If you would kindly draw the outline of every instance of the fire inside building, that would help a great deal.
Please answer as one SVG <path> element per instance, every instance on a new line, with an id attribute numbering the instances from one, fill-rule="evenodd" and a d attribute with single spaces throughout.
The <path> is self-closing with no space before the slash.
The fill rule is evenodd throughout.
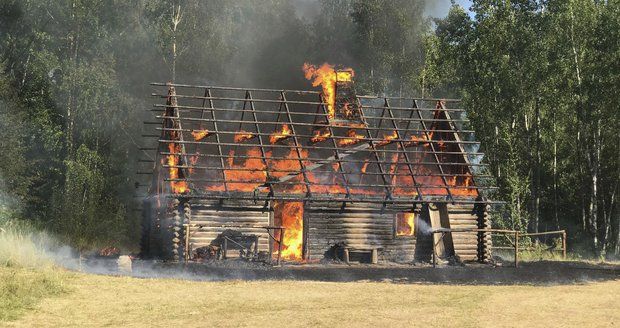
<path id="1" fill-rule="evenodd" d="M 155 120 L 148 122 L 158 139 L 148 196 L 144 202 L 142 255 L 176 261 L 218 260 L 233 256 L 262 261 L 311 262 L 329 258 L 343 261 L 394 262 L 429 261 L 434 253 L 464 261 L 486 261 L 490 256 L 491 237 L 482 230 L 489 227 L 487 190 L 493 189 L 491 177 L 484 173 L 477 142 L 473 140 L 473 131 L 467 130 L 465 110 L 458 108 L 459 100 L 366 96 L 356 95 L 353 70 L 336 70 L 330 65 L 316 66 L 305 64 L 305 77 L 321 90 L 306 91 L 258 89 L 155 83 L 157 103 L 152 110 Z M 430 233 L 449 228 L 456 232 L 445 235 Z"/>

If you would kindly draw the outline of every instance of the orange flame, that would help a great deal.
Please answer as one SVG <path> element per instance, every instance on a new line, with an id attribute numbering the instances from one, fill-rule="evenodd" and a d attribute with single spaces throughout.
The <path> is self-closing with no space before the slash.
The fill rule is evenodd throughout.
<path id="1" fill-rule="evenodd" d="M 321 85 L 322 89 L 322 94 L 327 105 L 327 109 L 328 119 L 333 119 L 335 116 L 336 88 L 336 81 L 352 81 L 352 77 L 354 76 L 354 71 L 348 68 L 348 69 L 340 71 L 336 71 L 333 65 L 326 63 L 322 64 L 320 67 L 304 62 L 303 69 L 306 80 L 312 80 L 312 85 L 315 87 Z"/>
<path id="2" fill-rule="evenodd" d="M 238 132 L 237 132 L 234 137 L 234 141 L 237 143 L 249 140 L 257 136 L 254 133 L 248 132 L 242 130 Z"/>
<path id="3" fill-rule="evenodd" d="M 198 154 L 197 152 L 197 154 L 189 157 L 189 161 L 191 166 L 189 169 L 190 174 L 191 173 L 194 173 L 195 170 L 194 167 L 197 163 L 199 159 Z"/>
<path id="4" fill-rule="evenodd" d="M 415 213 L 398 213 L 396 220 L 396 236 L 413 236 L 414 234 L 415 217 Z"/>
<path id="5" fill-rule="evenodd" d="M 310 140 L 311 143 L 316 143 L 324 141 L 331 136 L 329 129 L 325 128 L 321 129 L 318 129 L 313 131 L 313 136 Z"/>
<path id="6" fill-rule="evenodd" d="M 298 261 L 302 260 L 303 232 L 303 202 L 274 202 L 274 215 L 277 223 L 285 228 L 281 256 L 284 260 L 291 260 Z M 276 241 L 275 247 L 277 250 L 278 244 Z"/>
<path id="7" fill-rule="evenodd" d="M 180 157 L 177 155 L 167 155 L 167 163 L 169 167 L 169 179 L 180 179 L 179 170 L 178 166 L 180 162 Z M 171 188 L 173 192 L 178 194 L 185 193 L 189 191 L 186 181 L 170 181 Z M 181 146 L 173 143 L 169 143 L 168 148 L 170 153 L 181 153 Z"/>
<path id="8" fill-rule="evenodd" d="M 191 133 L 195 141 L 199 141 L 203 139 L 211 134 L 208 130 L 204 129 L 205 130 L 193 130 Z"/>
<path id="9" fill-rule="evenodd" d="M 283 124 L 281 130 L 272 134 L 270 137 L 270 144 L 274 144 L 279 141 L 283 140 L 291 136 L 292 135 L 292 131 L 291 130 L 287 124 Z"/>
<path id="10" fill-rule="evenodd" d="M 363 165 L 362 166 L 361 171 L 362 173 L 366 173 L 367 169 L 367 168 L 369 164 L 368 160 L 365 160 Z"/>
<path id="11" fill-rule="evenodd" d="M 364 140 L 366 138 L 362 135 L 357 134 L 356 130 L 350 128 L 347 132 L 347 137 L 349 138 L 343 139 L 339 139 L 338 144 L 340 146 L 349 146 L 354 145 Z"/>
<path id="12" fill-rule="evenodd" d="M 384 135 L 384 140 L 377 143 L 376 146 L 384 146 L 390 144 L 394 140 L 398 138 L 398 136 L 397 131 L 393 131 L 392 134 L 385 136 Z"/>

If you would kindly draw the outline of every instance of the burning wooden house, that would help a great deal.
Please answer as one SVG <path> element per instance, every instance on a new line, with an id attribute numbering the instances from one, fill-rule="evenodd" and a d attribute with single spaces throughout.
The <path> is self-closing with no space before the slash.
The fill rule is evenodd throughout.
<path id="1" fill-rule="evenodd" d="M 211 244 L 228 231 L 255 237 L 253 253 L 265 252 L 289 261 L 311 261 L 321 259 L 338 247 L 351 256 L 369 256 L 372 261 L 410 261 L 415 258 L 430 259 L 432 249 L 440 244 L 445 254 L 458 256 L 462 260 L 486 260 L 489 255 L 490 237 L 479 231 L 453 233 L 440 242 L 428 232 L 434 228 L 464 228 L 479 229 L 488 227 L 486 189 L 490 188 L 489 176 L 482 173 L 481 154 L 470 130 L 466 130 L 466 117 L 457 100 L 360 96 L 355 93 L 352 70 L 337 71 L 329 66 L 316 67 L 305 65 L 306 77 L 322 87 L 321 91 L 273 90 L 172 84 L 153 84 L 160 92 L 153 95 L 162 101 L 154 105 L 155 120 L 147 123 L 154 127 L 158 141 L 148 196 L 144 204 L 143 254 L 174 260 L 191 260 L 196 250 Z"/>

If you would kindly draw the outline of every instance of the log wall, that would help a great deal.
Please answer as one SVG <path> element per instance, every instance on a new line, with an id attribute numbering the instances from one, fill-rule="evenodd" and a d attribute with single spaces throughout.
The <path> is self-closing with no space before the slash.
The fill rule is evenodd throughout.
<path id="1" fill-rule="evenodd" d="M 415 210 L 421 215 L 416 221 L 416 236 L 395 236 L 395 217 L 397 212 L 387 210 L 373 204 L 349 204 L 343 209 L 341 203 L 326 204 L 307 203 L 304 209 L 304 222 L 306 243 L 304 247 L 308 260 L 319 260 L 324 257 L 324 253 L 337 243 L 344 242 L 348 247 L 364 249 L 379 248 L 379 261 L 410 262 L 415 258 L 419 260 L 429 260 L 432 249 L 432 242 L 424 232 L 431 228 L 429 223 L 423 222 L 427 216 L 419 207 Z M 222 204 L 206 200 L 192 200 L 185 223 L 190 223 L 190 238 L 189 242 L 191 250 L 207 245 L 226 229 L 232 229 L 247 234 L 255 234 L 259 236 L 259 251 L 269 251 L 270 241 L 266 230 L 261 227 L 270 225 L 272 213 L 260 205 L 256 205 L 251 202 Z M 479 247 L 478 241 L 480 237 L 476 232 L 453 233 L 454 251 L 462 261 L 478 260 L 479 251 L 487 260 L 490 255 L 491 236 L 482 236 L 486 247 Z M 473 205 L 447 205 L 450 228 L 455 229 L 490 227 L 486 211 L 476 212 Z"/>
<path id="2" fill-rule="evenodd" d="M 266 230 L 261 227 L 270 225 L 270 213 L 262 206 L 257 206 L 250 202 L 234 204 L 235 205 L 227 204 L 222 205 L 216 202 L 194 200 L 191 205 L 190 228 L 190 249 L 195 249 L 207 245 L 220 234 L 227 229 L 237 230 L 245 234 L 254 234 L 259 236 L 259 251 L 269 251 L 269 238 Z"/>
<path id="3" fill-rule="evenodd" d="M 395 237 L 394 229 L 395 219 L 395 212 L 382 211 L 380 207 L 375 207 L 365 204 L 354 204 L 342 209 L 341 203 L 330 205 L 307 205 L 304 211 L 304 218 L 306 223 L 308 239 L 307 254 L 309 259 L 322 259 L 325 252 L 336 243 L 343 242 L 349 247 L 366 249 L 367 248 L 379 248 L 379 261 L 409 261 L 413 260 L 415 245 L 415 237 Z"/>
<path id="4" fill-rule="evenodd" d="M 467 229 L 490 228 L 490 223 L 485 213 L 481 219 L 478 212 L 474 210 L 474 205 L 448 205 L 448 213 L 450 220 L 451 229 Z M 466 261 L 477 260 L 479 248 L 478 241 L 478 232 L 456 232 L 452 234 L 455 252 L 461 260 Z M 484 253 L 485 259 L 488 259 L 491 240 L 490 234 L 483 237 L 486 245 Z"/>
<path id="5" fill-rule="evenodd" d="M 334 245 L 343 241 L 347 246 L 355 248 L 379 248 L 379 259 L 384 261 L 409 262 L 415 259 L 429 261 L 432 253 L 432 238 L 428 232 L 431 226 L 427 213 L 419 209 L 415 211 L 422 216 L 416 220 L 416 237 L 395 236 L 395 212 L 388 211 L 365 204 L 349 205 L 343 210 L 338 203 L 331 206 L 323 205 L 307 205 L 304 212 L 304 217 L 308 235 L 307 253 L 309 259 L 321 259 L 326 251 Z M 449 228 L 456 229 L 473 229 L 490 226 L 487 216 L 483 215 L 481 220 L 473 205 L 447 205 L 447 211 L 449 219 Z M 463 261 L 469 261 L 478 260 L 478 233 L 474 232 L 453 233 L 452 238 L 455 253 Z M 484 259 L 488 259 L 491 240 L 489 236 L 484 236 L 486 247 L 483 248 Z"/>

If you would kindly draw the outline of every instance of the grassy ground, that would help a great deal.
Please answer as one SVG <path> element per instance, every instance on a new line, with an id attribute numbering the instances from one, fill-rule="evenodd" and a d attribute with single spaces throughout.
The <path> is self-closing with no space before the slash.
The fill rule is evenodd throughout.
<path id="1" fill-rule="evenodd" d="M 57 270 L 53 270 L 10 268 L 2 268 L 0 271 L 0 322 L 13 320 L 18 318 L 26 312 L 35 308 L 40 300 L 44 298 L 64 294 L 66 290 L 63 277 L 67 274 Z"/>
<path id="2" fill-rule="evenodd" d="M 78 327 L 89 326 L 166 327 L 170 326 L 199 327 L 327 326 L 384 327 L 438 326 L 489 327 L 507 326 L 514 327 L 609 327 L 620 326 L 620 312 L 618 308 L 620 281 L 560 286 L 478 286 L 398 284 L 369 282 L 335 283 L 320 282 L 266 281 L 201 282 L 166 279 L 142 279 L 93 275 L 67 272 L 53 267 L 50 254 L 45 251 L 45 236 L 11 225 L 4 225 L 0 231 L 0 326 L 29 327 Z"/>
<path id="3" fill-rule="evenodd" d="M 44 300 L 18 320 L 3 323 L 15 327 L 119 326 L 136 327 L 164 327 L 171 326 L 204 327 L 323 326 L 390 327 L 433 326 L 494 327 L 498 326 L 549 327 L 569 326 L 580 327 L 611 327 L 620 325 L 620 312 L 617 307 L 620 293 L 620 281 L 561 286 L 476 286 L 408 285 L 385 283 L 340 283 L 275 281 L 267 282 L 200 282 L 165 279 L 142 279 L 69 273 L 62 273 L 68 292 Z M 21 270 L 16 275 L 29 275 L 28 271 Z M 0 269 L 1 274 L 6 274 L 10 269 Z"/>

